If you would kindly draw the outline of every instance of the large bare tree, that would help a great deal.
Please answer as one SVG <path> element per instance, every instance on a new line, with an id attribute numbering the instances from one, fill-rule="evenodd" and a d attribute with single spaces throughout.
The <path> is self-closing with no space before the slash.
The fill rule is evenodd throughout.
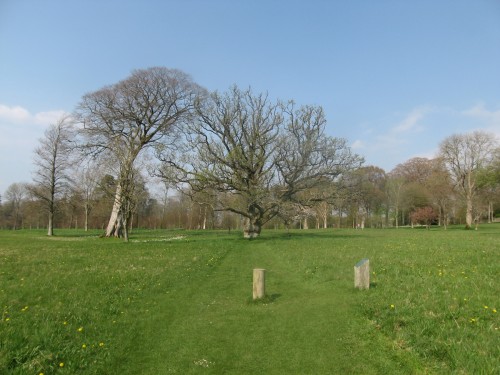
<path id="1" fill-rule="evenodd" d="M 344 140 L 326 136 L 324 130 L 326 121 L 321 107 L 302 107 L 295 110 L 293 102 L 285 105 L 278 101 L 273 101 L 265 94 L 255 94 L 249 89 L 243 91 L 235 86 L 225 93 L 213 93 L 210 98 L 197 108 L 197 120 L 189 127 L 185 146 L 181 151 L 183 158 L 174 154 L 162 153 L 161 158 L 175 173 L 169 173 L 169 178 L 175 177 L 176 182 L 189 184 L 192 192 L 209 191 L 227 193 L 219 196 L 232 198 L 218 200 L 218 209 L 240 214 L 244 219 L 244 237 L 251 238 L 259 236 L 263 225 L 279 214 L 282 203 L 299 200 L 299 193 L 330 181 L 347 170 L 360 164 L 361 158 L 351 153 Z"/>
<path id="2" fill-rule="evenodd" d="M 494 134 L 478 131 L 470 133 L 453 135 L 445 139 L 440 145 L 440 154 L 442 158 L 449 170 L 455 186 L 465 200 L 466 208 L 466 228 L 471 229 L 473 221 L 473 202 L 478 190 L 478 173 L 491 162 L 493 151 L 497 145 Z"/>
<path id="3" fill-rule="evenodd" d="M 48 213 L 48 235 L 52 237 L 54 226 L 54 216 L 56 209 L 56 199 L 63 191 L 68 184 L 69 179 L 68 174 L 68 170 L 72 166 L 71 157 L 74 136 L 72 122 L 69 116 L 64 116 L 46 130 L 43 138 L 40 139 L 40 145 L 36 148 L 34 158 L 34 164 L 36 168 L 33 175 L 34 184 L 29 187 L 31 191 L 37 198 L 41 200 Z"/>
<path id="4" fill-rule="evenodd" d="M 158 67 L 136 70 L 127 78 L 117 83 L 85 95 L 77 108 L 76 116 L 82 125 L 83 146 L 87 151 L 97 155 L 105 155 L 108 159 L 112 159 L 117 167 L 117 184 L 113 206 L 105 236 L 127 237 L 127 222 L 131 214 L 128 208 L 134 189 L 134 165 L 139 156 L 144 150 L 161 142 L 172 141 L 177 127 L 189 118 L 194 107 L 195 102 L 203 90 L 192 81 L 191 77 L 181 71 Z"/>

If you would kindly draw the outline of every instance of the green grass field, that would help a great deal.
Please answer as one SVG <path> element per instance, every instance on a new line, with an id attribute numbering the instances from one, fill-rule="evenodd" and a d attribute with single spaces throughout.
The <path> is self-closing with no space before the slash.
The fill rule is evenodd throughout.
<path id="1" fill-rule="evenodd" d="M 477 232 L 457 229 L 324 230 L 287 232 L 265 231 L 260 239 L 249 241 L 236 232 L 138 231 L 132 234 L 130 243 L 75 231 L 57 231 L 54 238 L 44 237 L 44 231 L 0 231 L 0 374 L 356 374 L 497 374 L 500 367 L 500 286 L 500 225 L 483 225 Z M 361 258 L 370 258 L 372 286 L 369 290 L 354 290 L 353 267 Z M 265 268 L 267 297 L 261 302 L 252 302 L 252 268 Z"/>

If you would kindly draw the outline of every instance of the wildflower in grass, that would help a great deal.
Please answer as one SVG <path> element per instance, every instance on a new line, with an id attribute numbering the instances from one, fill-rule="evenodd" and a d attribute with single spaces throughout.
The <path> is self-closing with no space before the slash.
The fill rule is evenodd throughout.
<path id="1" fill-rule="evenodd" d="M 497 310 L 495 308 L 491 310 L 493 313 L 497 313 Z"/>
<path id="2" fill-rule="evenodd" d="M 63 325 L 67 325 L 68 323 L 69 322 L 65 321 L 64 320 Z"/>
<path id="3" fill-rule="evenodd" d="M 99 344 L 99 347 L 103 347 L 104 345 L 103 341 L 102 343 L 101 341 Z"/>
<path id="4" fill-rule="evenodd" d="M 60 362 L 59 364 L 59 368 L 60 366 L 61 368 L 64 367 L 64 363 L 62 362 Z"/>
<path id="5" fill-rule="evenodd" d="M 486 305 L 482 306 L 485 308 L 483 309 L 487 309 L 490 308 Z"/>
<path id="6" fill-rule="evenodd" d="M 83 331 L 83 327 L 79 327 L 77 330 L 78 332 L 82 332 Z"/>
<path id="7" fill-rule="evenodd" d="M 20 310 L 23 312 L 27 311 L 29 307 L 27 306 L 26 306 Z"/>
<path id="8" fill-rule="evenodd" d="M 10 318 L 6 318 L 5 320 L 6 322 L 10 321 Z"/>
<path id="9" fill-rule="evenodd" d="M 477 323 L 477 319 L 473 318 L 470 318 L 469 322 L 470 320 L 470 323 Z"/>
<path id="10" fill-rule="evenodd" d="M 393 305 L 392 303 L 390 306 L 391 309 L 394 309 L 395 307 L 394 303 Z"/>
<path id="11" fill-rule="evenodd" d="M 82 344 L 82 348 L 85 349 L 87 347 L 86 344 Z"/>

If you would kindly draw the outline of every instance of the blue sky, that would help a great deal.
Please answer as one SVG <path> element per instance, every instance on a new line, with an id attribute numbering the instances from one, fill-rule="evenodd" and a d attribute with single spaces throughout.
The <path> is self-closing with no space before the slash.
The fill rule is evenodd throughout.
<path id="1" fill-rule="evenodd" d="M 500 0 L 420 0 L 416 1 L 374 0 L 333 1 L 255 0 L 251 1 L 235 0 L 136 0 L 0 0 L 0 195 L 12 182 L 29 182 L 31 178 L 33 151 L 47 126 L 65 112 L 71 112 L 84 94 L 126 78 L 132 69 L 159 66 L 180 69 L 191 75 L 195 81 L 210 90 L 225 90 L 232 84 L 268 92 L 271 97 L 294 100 L 299 104 L 323 105 L 328 119 L 327 134 L 347 139 L 354 150 L 365 157 L 367 164 L 380 166 L 387 171 L 415 156 L 433 157 L 441 141 L 449 135 L 481 129 L 500 135 Z"/>

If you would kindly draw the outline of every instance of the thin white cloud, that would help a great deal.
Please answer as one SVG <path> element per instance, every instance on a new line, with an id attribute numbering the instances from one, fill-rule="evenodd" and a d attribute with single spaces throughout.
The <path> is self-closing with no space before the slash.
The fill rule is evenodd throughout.
<path id="1" fill-rule="evenodd" d="M 424 106 L 416 107 L 405 114 L 390 118 L 382 118 L 374 121 L 371 127 L 375 132 L 368 136 L 360 132 L 352 146 L 356 146 L 358 152 L 362 153 L 370 163 L 374 163 L 389 169 L 396 164 L 405 162 L 413 157 L 419 157 L 434 158 L 438 154 L 440 142 L 452 134 L 476 131 L 485 131 L 491 133 L 500 141 L 500 106 L 488 107 L 483 104 L 478 104 L 466 109 L 456 109 L 448 107 Z"/>
<path id="2" fill-rule="evenodd" d="M 8 106 L 0 103 L 0 119 L 3 123 L 24 124 L 44 125 L 48 125 L 54 123 L 59 119 L 67 114 L 64 110 L 59 110 L 45 111 L 32 114 L 26 109 L 20 106 Z"/>
<path id="3" fill-rule="evenodd" d="M 419 152 L 418 152 L 414 154 L 408 160 L 415 157 L 422 158 L 432 159 L 436 158 L 439 153 L 439 149 L 438 147 L 434 148 L 435 149 Z"/>
<path id="4" fill-rule="evenodd" d="M 433 111 L 432 107 L 424 106 L 420 106 L 413 109 L 400 121 L 394 126 L 389 128 L 383 133 L 381 133 L 373 137 L 371 142 L 364 142 L 365 149 L 370 149 L 374 152 L 378 152 L 382 151 L 388 155 L 397 155 L 403 151 L 403 148 L 410 144 L 414 138 L 416 133 L 421 133 L 426 129 L 420 124 L 423 118 Z M 359 142 L 363 142 L 361 139 Z"/>
<path id="5" fill-rule="evenodd" d="M 500 138 L 500 110 L 488 110 L 484 104 L 481 103 L 461 112 L 461 114 L 470 118 L 477 122 L 478 130 L 484 130 L 493 133 L 498 138 Z"/>
<path id="6" fill-rule="evenodd" d="M 57 121 L 63 117 L 69 115 L 64 111 L 60 110 L 56 110 L 54 111 L 40 112 L 35 114 L 34 117 L 36 123 L 38 124 L 42 124 L 43 125 L 56 123 Z"/>
<path id="7" fill-rule="evenodd" d="M 500 109 L 495 110 L 491 110 L 487 109 L 483 103 L 480 103 L 466 110 L 460 112 L 461 115 L 470 118 L 474 123 L 475 130 L 485 131 L 491 133 L 500 141 Z"/>
<path id="8" fill-rule="evenodd" d="M 31 177 L 31 173 L 33 150 L 37 147 L 45 129 L 51 124 L 55 123 L 63 116 L 68 114 L 62 110 L 41 111 L 36 113 L 32 113 L 22 106 L 11 106 L 0 103 L 0 194 L 13 182 L 29 181 Z"/>
<path id="9" fill-rule="evenodd" d="M 18 106 L 11 107 L 4 105 L 0 104 L 0 119 L 2 119 L 11 122 L 16 122 L 16 123 L 28 121 L 31 117 L 30 112 L 23 108 L 24 107 Z"/>
<path id="10" fill-rule="evenodd" d="M 397 133 L 404 133 L 412 131 L 419 131 L 423 130 L 423 127 L 419 125 L 420 120 L 431 111 L 429 107 L 417 107 L 412 110 L 405 118 L 394 127 L 392 128 L 392 132 Z"/>
<path id="11" fill-rule="evenodd" d="M 477 118 L 485 120 L 493 123 L 500 124 L 500 110 L 492 111 L 488 110 L 482 102 L 469 109 L 462 111 L 462 114 L 468 116 Z"/>
<path id="12" fill-rule="evenodd" d="M 357 150 L 361 150 L 365 148 L 366 146 L 365 142 L 362 142 L 364 141 L 358 139 L 352 143 L 351 148 Z"/>

